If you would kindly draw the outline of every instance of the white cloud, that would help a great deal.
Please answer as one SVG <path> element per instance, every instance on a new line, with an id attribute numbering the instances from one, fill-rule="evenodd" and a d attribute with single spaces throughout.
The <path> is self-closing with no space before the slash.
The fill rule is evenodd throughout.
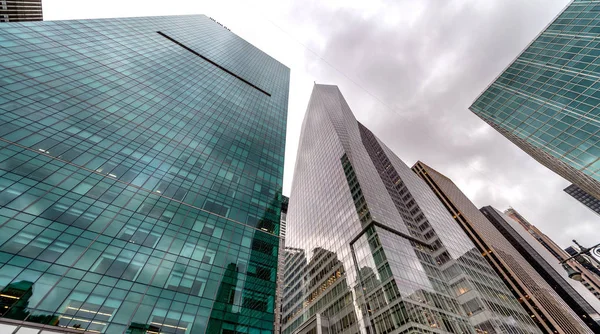
<path id="1" fill-rule="evenodd" d="M 250 42 L 288 66 L 292 69 L 284 184 L 284 193 L 289 193 L 301 123 L 314 81 L 339 85 L 357 117 L 409 164 L 422 160 L 454 180 L 478 206 L 492 205 L 501 210 L 511 205 L 561 245 L 566 247 L 574 237 L 586 245 L 600 242 L 600 229 L 596 229 L 599 217 L 561 191 L 568 183 L 530 158 L 467 110 L 474 98 L 566 4 L 569 0 L 421 1 L 342 1 L 288 0 L 251 1 L 188 1 L 122 0 L 118 1 L 44 0 L 44 17 L 48 20 L 130 16 L 189 14 L 203 13 L 213 17 Z M 474 171 L 468 166 L 473 163 L 480 169 Z M 318 53 L 313 55 L 305 46 Z M 342 75 L 326 63 L 340 70 Z"/>

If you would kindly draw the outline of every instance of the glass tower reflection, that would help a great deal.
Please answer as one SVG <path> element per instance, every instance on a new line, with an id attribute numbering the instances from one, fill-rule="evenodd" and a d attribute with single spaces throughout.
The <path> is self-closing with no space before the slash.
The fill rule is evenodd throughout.
<path id="1" fill-rule="evenodd" d="M 11 292 L 2 300 L 2 318 L 104 333 L 205 333 L 271 333 L 273 329 L 279 226 L 289 79 L 289 69 L 204 15 L 187 16 L 17 23 L 0 28 L 0 253 L 0 289 Z"/>
<path id="2" fill-rule="evenodd" d="M 423 181 L 362 124 L 358 123 L 337 87 L 328 85 L 315 85 L 303 123 L 287 217 L 286 251 L 283 304 L 283 333 L 485 333 L 540 333 L 536 327 L 461 229 L 455 223 L 441 203 Z"/>
<path id="3" fill-rule="evenodd" d="M 411 169 L 426 182 L 442 202 L 455 221 L 470 237 L 483 257 L 498 274 L 526 312 L 544 333 L 564 332 L 569 333 L 589 333 L 597 328 L 593 321 L 596 316 L 590 306 L 579 296 L 580 306 L 572 309 L 556 292 L 557 288 L 556 282 L 552 283 L 548 281 L 548 274 L 538 273 L 525 257 L 530 257 L 530 252 L 520 253 L 499 229 L 495 228 L 488 216 L 484 215 L 451 180 L 434 169 L 419 160 Z M 490 282 L 484 282 L 485 286 L 481 288 L 486 303 L 492 304 L 494 308 L 502 310 L 502 306 L 507 306 L 501 301 L 507 298 L 499 294 L 493 293 L 498 289 Z M 530 225 L 521 217 L 524 224 Z M 589 308 L 583 307 L 585 303 Z M 471 260 L 467 262 L 473 264 Z"/>

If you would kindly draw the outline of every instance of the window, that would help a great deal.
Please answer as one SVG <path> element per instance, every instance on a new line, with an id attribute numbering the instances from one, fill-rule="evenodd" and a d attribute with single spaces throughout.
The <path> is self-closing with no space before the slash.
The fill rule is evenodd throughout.
<path id="1" fill-rule="evenodd" d="M 58 323 L 62 326 L 84 330 L 102 332 L 108 324 L 116 309 L 117 308 L 100 305 L 102 301 L 98 300 L 99 304 L 93 303 L 89 301 L 83 302 L 86 299 L 87 295 L 77 293 L 73 293 L 65 303 L 63 314 L 59 316 L 60 322 Z"/>
<path id="2" fill-rule="evenodd" d="M 461 279 L 456 283 L 452 285 L 452 288 L 455 294 L 455 296 L 459 296 L 471 290 L 471 286 L 470 285 L 465 279 Z"/>
<path id="3" fill-rule="evenodd" d="M 204 279 L 195 277 L 194 275 L 184 273 L 184 272 L 173 271 L 170 277 L 167 282 L 166 287 L 168 289 L 176 290 L 176 291 L 193 295 L 197 296 L 201 296 L 204 291 L 206 281 Z"/>
<path id="4" fill-rule="evenodd" d="M 66 250 L 70 244 L 42 236 L 37 236 L 29 233 L 21 232 L 7 242 L 2 248 L 3 251 L 14 253 L 18 253 L 20 255 L 32 258 L 37 258 L 41 260 L 52 262 L 56 261 Z"/>
<path id="5" fill-rule="evenodd" d="M 140 228 L 136 229 L 132 227 L 126 226 L 121 234 L 119 238 L 132 243 L 136 244 L 140 244 L 144 246 L 150 247 L 154 247 L 161 236 L 146 230 Z"/>
<path id="6" fill-rule="evenodd" d="M 81 207 L 81 203 L 76 203 L 72 206 L 69 204 L 57 203 L 48 209 L 43 213 L 43 217 L 48 219 L 55 220 L 62 223 L 75 226 L 84 229 L 88 227 L 91 223 L 97 219 L 97 215 L 91 212 L 86 211 L 87 206 L 85 207 Z"/>
<path id="7" fill-rule="evenodd" d="M 215 256 L 216 256 L 216 252 L 213 250 L 206 249 L 202 246 L 189 243 L 185 243 L 181 252 L 180 255 L 181 256 L 187 257 L 204 262 L 204 263 L 213 264 Z"/>
<path id="8" fill-rule="evenodd" d="M 463 307 L 465 311 L 468 316 L 471 316 L 481 311 L 482 307 L 478 299 L 472 299 L 463 304 Z"/>
<path id="9" fill-rule="evenodd" d="M 211 212 L 219 215 L 224 217 L 227 216 L 227 215 L 229 211 L 229 207 L 216 203 L 210 200 L 206 200 L 205 204 L 204 205 L 204 209 Z"/>
<path id="10" fill-rule="evenodd" d="M 160 316 L 154 316 L 151 320 L 150 325 L 155 326 L 160 328 L 159 333 L 178 334 L 185 334 L 189 325 L 187 322 Z M 171 313 L 168 314 L 171 315 Z"/>
<path id="11" fill-rule="evenodd" d="M 92 270 L 97 273 L 129 280 L 134 280 L 142 267 L 141 263 L 132 262 L 128 259 L 121 258 L 108 254 L 103 254 L 101 259 L 99 259 L 95 265 Z"/>

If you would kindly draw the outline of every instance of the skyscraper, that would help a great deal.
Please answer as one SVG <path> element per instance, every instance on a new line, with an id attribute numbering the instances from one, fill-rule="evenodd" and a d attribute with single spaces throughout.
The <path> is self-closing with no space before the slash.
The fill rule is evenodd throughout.
<path id="1" fill-rule="evenodd" d="M 283 311 L 283 333 L 477 333 L 539 333 L 538 329 L 462 230 L 458 227 L 427 185 L 420 179 L 372 133 L 356 120 L 338 88 L 330 85 L 315 85 L 303 123 L 287 217 L 286 250 Z"/>
<path id="2" fill-rule="evenodd" d="M 286 255 L 285 245 L 286 225 L 286 219 L 289 201 L 288 196 L 282 196 L 280 222 L 280 239 L 278 256 L 277 279 L 277 288 L 275 313 L 274 334 L 280 334 L 281 330 L 281 319 L 282 301 L 284 289 L 284 266 Z"/>
<path id="3" fill-rule="evenodd" d="M 581 301 L 582 305 L 574 312 L 554 290 L 555 286 L 548 283 L 545 276 L 537 271 L 527 260 L 528 255 L 524 255 L 518 251 L 510 241 L 504 231 L 499 229 L 487 219 L 450 179 L 423 163 L 418 161 L 412 168 L 430 187 L 451 214 L 458 225 L 466 232 L 490 265 L 504 281 L 529 315 L 538 325 L 543 332 L 548 333 L 562 332 L 567 333 L 576 333 L 596 331 L 600 328 L 594 321 L 590 321 L 595 314 L 595 310 L 586 308 L 585 313 L 581 313 L 585 300 Z M 592 328 L 587 329 L 586 324 Z"/>
<path id="4" fill-rule="evenodd" d="M 506 215 L 521 225 L 524 229 L 529 231 L 532 225 L 517 211 L 511 207 L 504 211 L 505 216 Z"/>
<path id="5" fill-rule="evenodd" d="M 14 22 L 37 21 L 43 21 L 42 4 L 42 0 L 2 0 L 0 3 L 0 23 L 5 22 Z"/>
<path id="6" fill-rule="evenodd" d="M 33 327 L 36 323 L 106 333 L 269 333 L 273 330 L 276 289 L 277 258 L 289 77 L 289 69 L 206 16 L 187 16 L 44 22 L 33 24 L 15 23 L 0 29 L 0 164 L 0 289 L 15 291 L 31 284 L 31 293 L 10 294 L 9 298 L 28 301 L 10 303 L 0 322 Z"/>
<path id="7" fill-rule="evenodd" d="M 567 260 L 571 255 L 571 254 L 561 248 L 554 241 L 535 226 L 531 224 L 513 208 L 509 208 L 503 213 L 518 223 L 541 245 L 555 258 L 559 261 Z M 566 264 L 576 271 L 580 272 L 582 277 L 581 282 L 597 299 L 600 299 L 600 277 L 594 271 L 589 269 L 589 266 L 584 257 L 582 257 L 577 260 L 574 259 L 567 262 Z"/>
<path id="8" fill-rule="evenodd" d="M 600 32 L 600 12 L 596 3 L 583 0 L 574 0 L 564 10 L 507 68 L 471 105 L 470 110 L 538 161 L 596 198 L 600 199 L 600 85 L 600 62 L 597 37 Z"/>
<path id="9" fill-rule="evenodd" d="M 565 192 L 597 214 L 600 215 L 600 199 L 596 198 L 574 184 L 571 185 L 564 189 Z"/>
<path id="10" fill-rule="evenodd" d="M 495 227 L 527 261 L 534 270 L 538 272 L 555 291 L 566 304 L 592 329 L 596 332 L 600 332 L 600 326 L 597 322 L 600 321 L 600 314 L 568 283 L 572 282 L 576 283 L 568 278 L 565 271 L 545 248 L 526 231 L 510 218 L 505 215 L 500 211 L 490 206 L 487 206 L 480 209 L 481 211 Z"/>

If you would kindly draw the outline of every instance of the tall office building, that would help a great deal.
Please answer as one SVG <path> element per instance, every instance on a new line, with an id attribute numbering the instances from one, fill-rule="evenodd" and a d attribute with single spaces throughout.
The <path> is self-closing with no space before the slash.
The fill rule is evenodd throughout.
<path id="1" fill-rule="evenodd" d="M 364 126 L 358 123 L 337 87 L 315 84 L 302 128 L 287 218 L 283 313 L 283 333 L 540 333 L 537 327 L 465 234 L 454 222 L 430 189 L 407 166 Z"/>
<path id="2" fill-rule="evenodd" d="M 0 287 L 8 299 L 20 300 L 8 306 L 0 319 L 4 326 L 32 326 L 36 323 L 101 333 L 271 333 L 273 329 L 276 288 L 276 274 L 289 78 L 289 69 L 204 15 L 44 22 L 33 24 L 15 23 L 0 29 L 0 188 Z"/>
<path id="3" fill-rule="evenodd" d="M 42 4 L 42 0 L 0 0 L 0 23 L 5 22 L 15 22 L 38 21 L 43 21 Z"/>
<path id="4" fill-rule="evenodd" d="M 286 223 L 286 219 L 289 202 L 289 198 L 286 196 L 282 196 L 280 222 L 280 240 L 278 256 L 277 279 L 277 287 L 275 313 L 274 334 L 278 334 L 281 332 L 282 302 L 284 287 L 284 266 L 286 254 L 285 247 Z"/>
<path id="5" fill-rule="evenodd" d="M 600 32 L 600 13 L 597 3 L 584 0 L 574 0 L 564 10 L 471 105 L 470 110 L 538 161 L 596 198 L 600 199 L 600 86 L 600 62 L 597 37 Z"/>
<path id="6" fill-rule="evenodd" d="M 600 316 L 597 311 L 588 303 L 584 297 L 573 288 L 570 283 L 577 284 L 575 281 L 569 279 L 565 271 L 553 257 L 550 252 L 531 236 L 528 232 L 524 230 L 510 218 L 505 215 L 500 211 L 490 206 L 487 206 L 480 209 L 481 211 L 495 227 L 527 261 L 534 270 L 538 272 L 570 308 L 592 329 L 596 332 L 600 332 L 600 326 L 598 323 Z"/>
<path id="7" fill-rule="evenodd" d="M 516 222 L 528 233 L 541 245 L 555 258 L 561 260 L 569 257 L 567 253 L 563 250 L 546 235 L 542 232 L 534 225 L 530 223 L 517 211 L 512 207 L 505 210 L 504 214 Z"/>
<path id="8" fill-rule="evenodd" d="M 532 224 L 527 221 L 520 213 L 511 207 L 510 207 L 504 211 L 504 214 L 512 219 L 518 223 L 524 228 L 528 231 L 532 225 Z"/>
<path id="9" fill-rule="evenodd" d="M 527 259 L 528 255 L 521 254 L 508 239 L 508 235 L 490 222 L 450 179 L 423 163 L 418 161 L 413 167 L 414 171 L 426 182 L 453 217 L 457 225 L 465 231 L 492 268 L 496 271 L 518 300 L 523 308 L 536 323 L 544 333 L 580 333 L 593 331 L 597 332 L 600 328 L 594 320 L 596 315 L 594 308 L 583 306 L 588 304 L 577 294 L 573 299 L 578 298 L 582 305 L 573 309 L 555 291 L 556 286 L 549 283 L 544 275 L 536 270 Z"/>
<path id="10" fill-rule="evenodd" d="M 282 196 L 281 208 L 280 229 L 280 236 L 282 240 L 285 240 L 286 233 L 286 229 L 287 213 L 289 202 L 289 198 L 286 196 Z"/>
<path id="11" fill-rule="evenodd" d="M 568 259 L 571 255 L 559 246 L 549 237 L 541 231 L 534 225 L 531 224 L 513 208 L 510 208 L 504 211 L 504 214 L 518 223 L 541 245 L 559 262 Z M 580 272 L 582 277 L 581 282 L 597 299 L 600 299 L 600 277 L 592 270 L 590 270 L 585 258 L 577 259 L 579 260 L 572 259 L 565 264 L 569 266 L 574 270 Z M 546 260 L 551 261 L 551 259 L 547 259 Z"/>
<path id="12" fill-rule="evenodd" d="M 600 199 L 596 198 L 574 184 L 571 185 L 564 189 L 565 192 L 597 214 L 600 215 Z"/>

